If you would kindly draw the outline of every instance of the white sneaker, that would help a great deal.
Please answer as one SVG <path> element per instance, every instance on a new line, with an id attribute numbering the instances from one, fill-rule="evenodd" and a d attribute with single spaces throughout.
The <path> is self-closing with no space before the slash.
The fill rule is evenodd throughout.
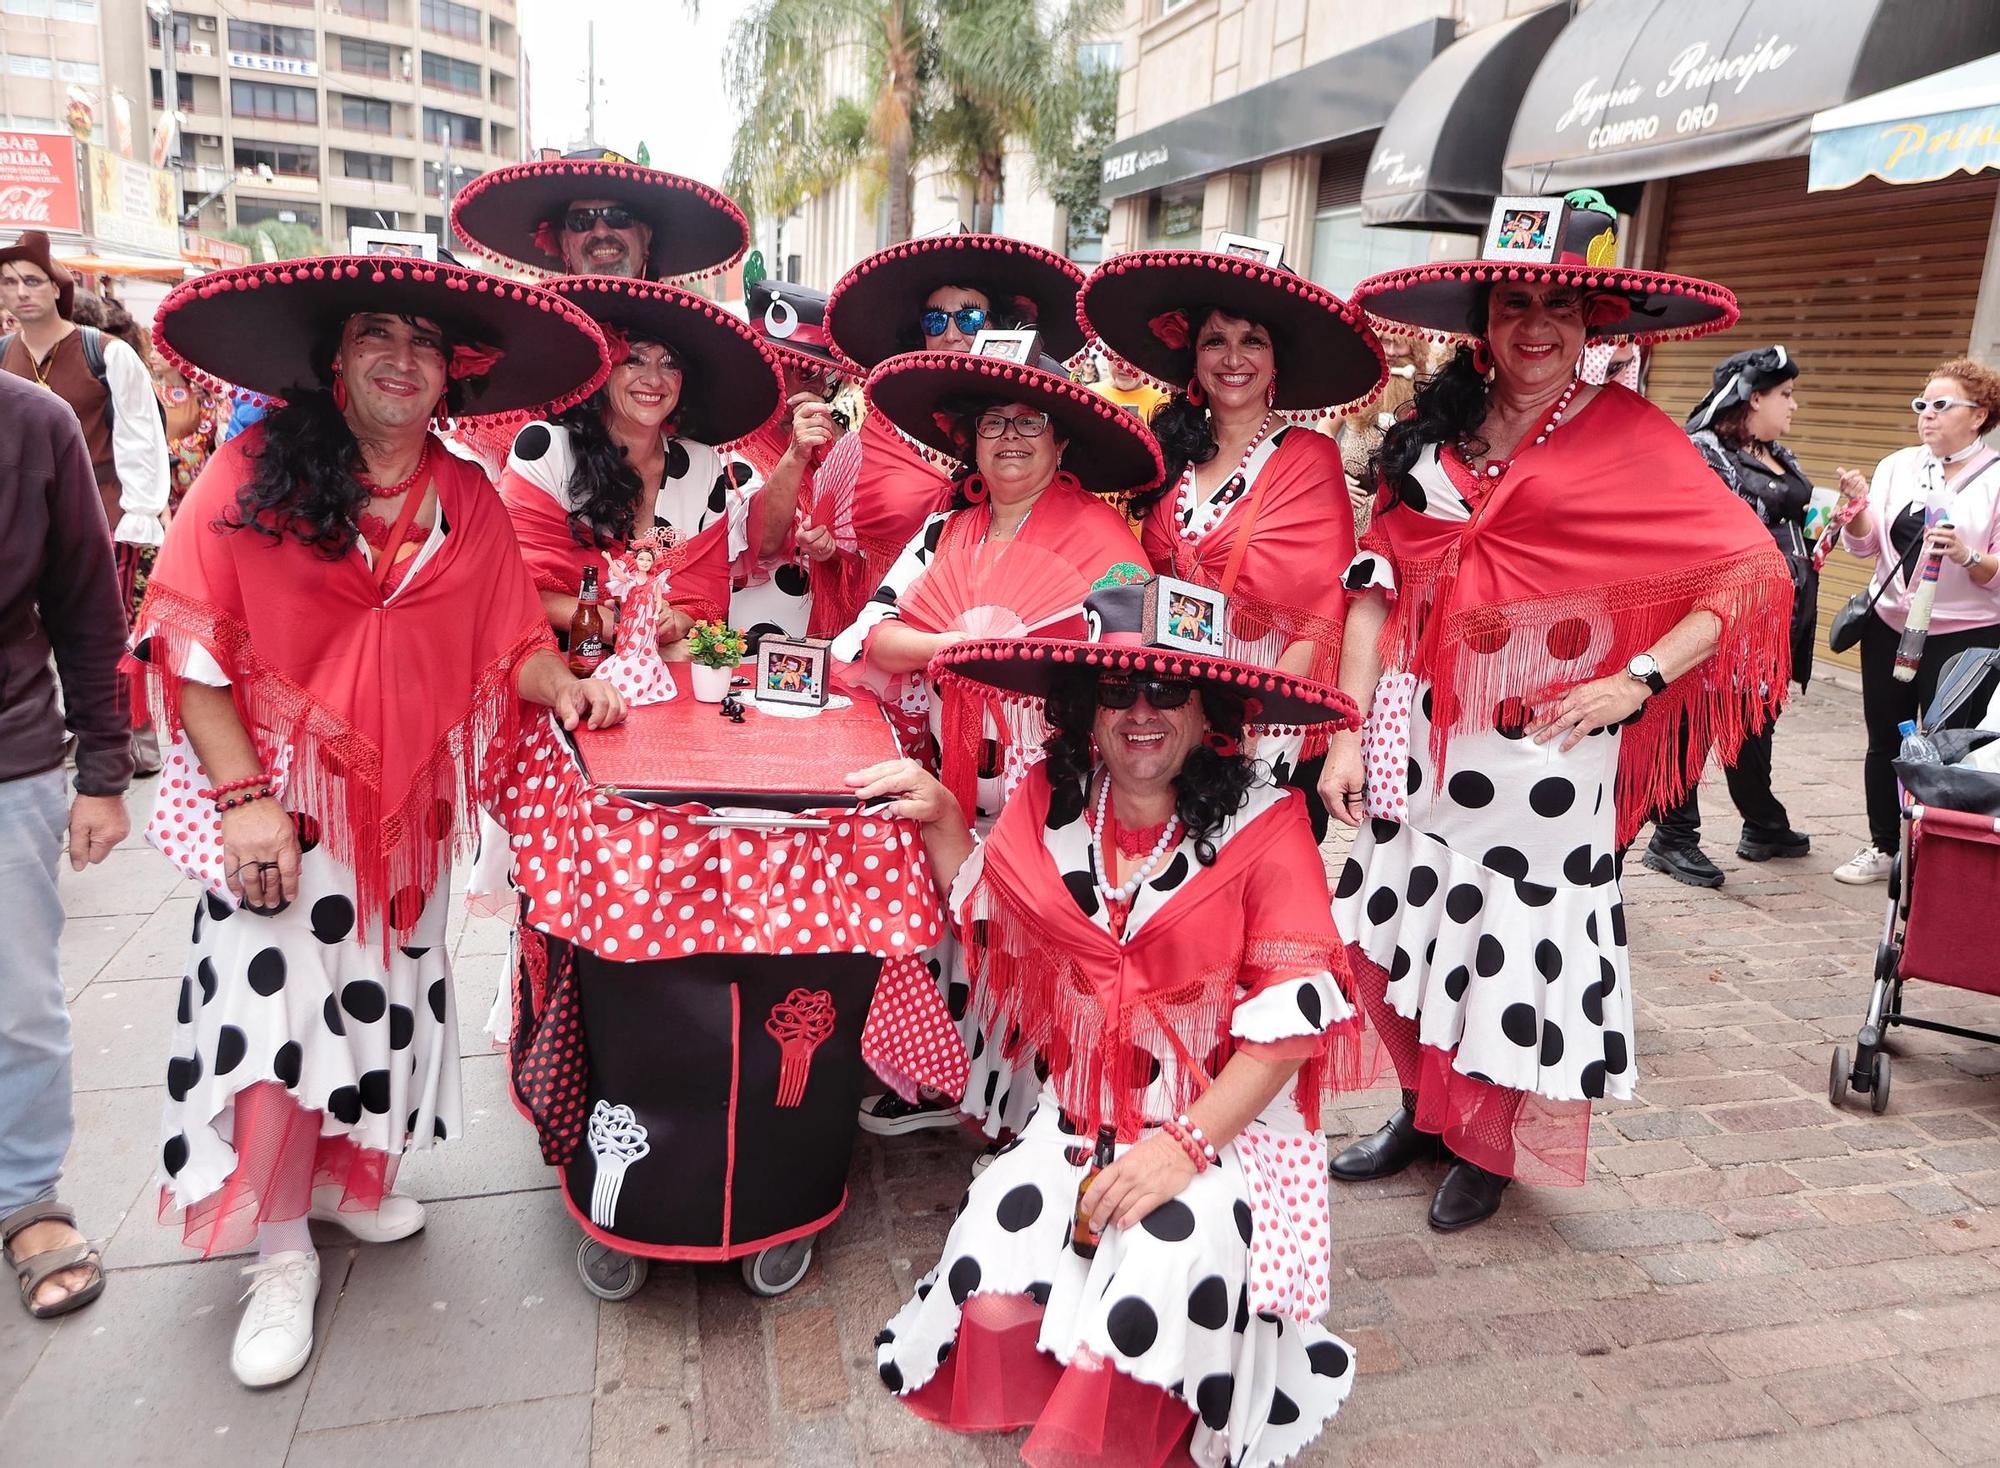
<path id="1" fill-rule="evenodd" d="M 231 1360 L 235 1376 L 247 1387 L 275 1386 L 296 1376 L 310 1359 L 313 1343 L 313 1314 L 320 1278 L 317 1254 L 286 1250 L 246 1266 L 242 1273 L 250 1282 L 243 1299 L 247 1302 L 235 1337 Z"/>
<path id="2" fill-rule="evenodd" d="M 418 1201 L 406 1195 L 392 1192 L 384 1195 L 378 1208 L 371 1211 L 341 1211 L 343 1188 L 336 1183 L 314 1188 L 308 1217 L 313 1220 L 332 1223 L 344 1229 L 360 1242 L 371 1243 L 393 1242 L 413 1235 L 425 1226 L 425 1210 Z"/>
<path id="3" fill-rule="evenodd" d="M 1871 845 L 1863 845 L 1846 863 L 1834 869 L 1832 876 L 1838 881 L 1853 885 L 1862 885 L 1888 879 L 1894 859 Z"/>

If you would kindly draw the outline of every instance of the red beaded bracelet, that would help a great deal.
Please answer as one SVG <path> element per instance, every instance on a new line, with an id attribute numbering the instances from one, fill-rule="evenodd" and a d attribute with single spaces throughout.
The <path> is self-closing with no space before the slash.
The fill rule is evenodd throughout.
<path id="1" fill-rule="evenodd" d="M 253 776 L 215 786 L 200 792 L 204 797 L 214 801 L 237 792 L 257 787 L 269 787 L 269 777 L 262 773 Z"/>
<path id="2" fill-rule="evenodd" d="M 1210 1163 L 1200 1145 L 1175 1121 L 1161 1122 L 1161 1130 L 1180 1146 L 1194 1166 L 1198 1175 L 1206 1171 Z"/>
<path id="3" fill-rule="evenodd" d="M 218 813 L 225 813 L 263 799 L 272 798 L 273 793 L 267 784 L 259 787 L 243 790 L 215 801 Z"/>
<path id="4" fill-rule="evenodd" d="M 1219 1153 L 1215 1146 L 1206 1138 L 1199 1125 L 1195 1124 L 1187 1113 L 1181 1113 L 1176 1119 L 1177 1124 L 1204 1153 L 1209 1162 L 1220 1162 Z"/>

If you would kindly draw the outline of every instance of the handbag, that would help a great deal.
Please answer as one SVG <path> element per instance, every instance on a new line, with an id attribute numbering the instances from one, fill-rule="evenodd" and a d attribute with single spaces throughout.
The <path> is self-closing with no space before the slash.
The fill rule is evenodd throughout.
<path id="1" fill-rule="evenodd" d="M 1894 575 L 1893 571 L 1868 591 L 1855 593 L 1835 616 L 1829 628 L 1828 645 L 1834 653 L 1845 653 L 1859 642 L 1866 617 L 1870 615 Z M 1924 542 L 1919 536 L 1898 564 L 1906 586 Z M 1999 459 L 1990 459 L 1963 480 L 1950 491 L 1954 497 L 1987 472 Z M 1881 532 L 1887 534 L 1886 524 Z"/>

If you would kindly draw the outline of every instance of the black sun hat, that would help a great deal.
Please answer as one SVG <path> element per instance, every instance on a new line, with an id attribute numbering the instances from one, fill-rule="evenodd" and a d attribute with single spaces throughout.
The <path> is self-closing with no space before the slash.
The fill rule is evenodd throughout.
<path id="1" fill-rule="evenodd" d="M 513 164 L 484 173 L 460 190 L 451 211 L 452 228 L 485 256 L 550 275 L 567 274 L 560 247 L 561 216 L 572 200 L 603 197 L 623 206 L 652 232 L 646 275 L 662 279 L 712 273 L 726 269 L 744 255 L 748 245 L 748 225 L 740 208 L 717 189 L 688 178 L 637 164 L 610 150 L 588 149 L 557 158 Z"/>
<path id="2" fill-rule="evenodd" d="M 949 285 L 975 289 L 987 296 L 996 311 L 1022 318 L 1022 324 L 1041 333 L 1044 349 L 1065 362 L 1083 348 L 1086 339 L 1074 309 L 1083 274 L 1066 258 L 1027 242 L 998 235 L 961 232 L 921 237 L 890 246 L 860 261 L 833 287 L 824 314 L 835 353 L 865 371 L 895 355 L 930 294 Z"/>
<path id="3" fill-rule="evenodd" d="M 584 310 L 543 289 L 459 266 L 398 256 L 328 256 L 249 265 L 209 273 L 183 282 L 167 295 L 156 314 L 154 340 L 168 360 L 191 379 L 223 391 L 236 386 L 277 402 L 298 391 L 326 386 L 312 352 L 338 324 L 357 312 L 380 312 L 434 319 L 453 339 L 455 358 L 450 375 L 461 384 L 460 416 L 481 416 L 533 409 L 554 412 L 591 394 L 607 376 L 603 337 Z"/>
<path id="4" fill-rule="evenodd" d="M 1135 252 L 1105 261 L 1085 284 L 1076 308 L 1085 328 L 1136 369 L 1174 389 L 1186 388 L 1194 373 L 1193 334 L 1202 323 L 1187 320 L 1187 307 L 1203 306 L 1262 324 L 1276 339 L 1276 409 L 1331 412 L 1372 399 L 1387 374 L 1381 347 L 1358 308 L 1286 267 L 1241 254 L 1219 251 L 1163 249 Z"/>
<path id="5" fill-rule="evenodd" d="M 630 338 L 657 341 L 672 348 L 685 365 L 680 400 L 675 412 L 676 432 L 712 446 L 731 443 L 756 430 L 777 411 L 782 389 L 776 363 L 749 326 L 708 299 L 669 284 L 603 276 L 574 276 L 549 283 L 547 290 L 583 311 L 602 328 L 611 362 L 623 361 Z"/>
<path id="6" fill-rule="evenodd" d="M 1337 728 L 1357 728 L 1360 715 L 1351 697 L 1332 685 L 1240 661 L 1200 644 L 1221 639 L 1210 631 L 1228 624 L 1227 602 L 1220 592 L 1169 578 L 1156 577 L 1098 586 L 1084 602 L 1088 638 L 1024 637 L 980 639 L 955 643 L 938 653 L 932 665 L 942 675 L 959 676 L 1029 698 L 1045 699 L 1056 676 L 1067 668 L 1080 667 L 1144 678 L 1179 678 L 1236 692 L 1246 700 L 1246 722 L 1263 728 L 1330 724 Z M 1165 627 L 1183 597 L 1200 630 L 1167 643 Z"/>
<path id="7" fill-rule="evenodd" d="M 1599 192 L 1586 189 L 1551 198 L 1505 198 L 1497 200 L 1479 260 L 1439 262 L 1381 273 L 1358 284 L 1354 299 L 1387 331 L 1443 342 L 1472 341 L 1475 312 L 1492 285 L 1506 281 L 1574 286 L 1586 292 L 1586 331 L 1593 336 L 1615 336 L 1640 344 L 1694 337 L 1727 329 L 1739 316 L 1734 293 L 1711 282 L 1670 273 L 1618 267 L 1616 213 Z"/>
<path id="8" fill-rule="evenodd" d="M 969 352 L 927 351 L 896 355 L 875 368 L 864 388 L 869 403 L 907 436 L 961 461 L 970 460 L 972 426 L 958 406 L 965 401 L 1022 404 L 1049 415 L 1055 433 L 1069 442 L 1061 464 L 1089 491 L 1106 494 L 1145 490 L 1157 484 L 1164 473 L 1160 448 L 1146 425 L 1100 394 L 1072 382 L 1053 358 L 1043 356 L 1038 367 Z"/>

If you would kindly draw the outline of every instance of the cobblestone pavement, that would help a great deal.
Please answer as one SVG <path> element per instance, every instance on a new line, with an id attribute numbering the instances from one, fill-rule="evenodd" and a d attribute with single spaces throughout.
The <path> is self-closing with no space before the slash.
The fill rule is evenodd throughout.
<path id="1" fill-rule="evenodd" d="M 1858 700 L 1823 687 L 1787 715 L 1777 739 L 1783 797 L 1816 844 L 1808 860 L 1746 867 L 1732 856 L 1737 826 L 1718 777 L 1708 782 L 1709 850 L 1729 874 L 1719 892 L 1697 892 L 1635 867 L 1628 883 L 1640 1018 L 1641 1101 L 1599 1112 L 1590 1182 L 1579 1190 L 1515 1190 L 1498 1220 L 1460 1236 L 1434 1235 L 1422 1220 L 1434 1172 L 1335 1193 L 1336 1300 L 1329 1321 L 1358 1348 L 1361 1377 L 1347 1409 L 1303 1463 L 1506 1465 L 1566 1461 L 1962 1464 L 2000 1461 L 2000 1182 L 2000 1048 L 1904 1032 L 1887 1116 L 1831 1109 L 1825 1096 L 1829 1045 L 1857 1028 L 1885 890 L 1841 888 L 1825 875 L 1861 841 Z M 64 1191 L 106 1244 L 111 1277 L 104 1300 L 53 1328 L 0 1306 L 0 1462 L 29 1465 L 352 1464 L 391 1454 L 432 1465 L 986 1464 L 1016 1461 L 1014 1439 L 951 1439 L 910 1418 L 875 1382 L 870 1339 L 939 1250 L 974 1144 L 939 1132 L 856 1151 L 851 1201 L 801 1287 L 777 1302 L 752 1299 L 731 1267 L 659 1268 L 635 1300 L 602 1305 L 583 1292 L 572 1267 L 576 1239 L 478 1025 L 499 974 L 504 931 L 480 920 L 456 927 L 470 1137 L 407 1165 L 403 1182 L 431 1205 L 428 1231 L 403 1244 L 361 1249 L 323 1233 L 319 1349 L 305 1374 L 286 1387 L 253 1395 L 227 1374 L 239 1261 L 188 1262 L 152 1211 L 160 1081 L 191 901 L 162 860 L 135 844 L 64 888 L 72 919 L 63 950 L 75 1018 L 78 1139 Z M 2000 1002 L 1926 988 L 1911 1007 L 1972 1023 L 2000 1023 Z M 1339 1113 L 1336 1130 L 1372 1130 L 1388 1103 L 1378 1094 Z"/>

